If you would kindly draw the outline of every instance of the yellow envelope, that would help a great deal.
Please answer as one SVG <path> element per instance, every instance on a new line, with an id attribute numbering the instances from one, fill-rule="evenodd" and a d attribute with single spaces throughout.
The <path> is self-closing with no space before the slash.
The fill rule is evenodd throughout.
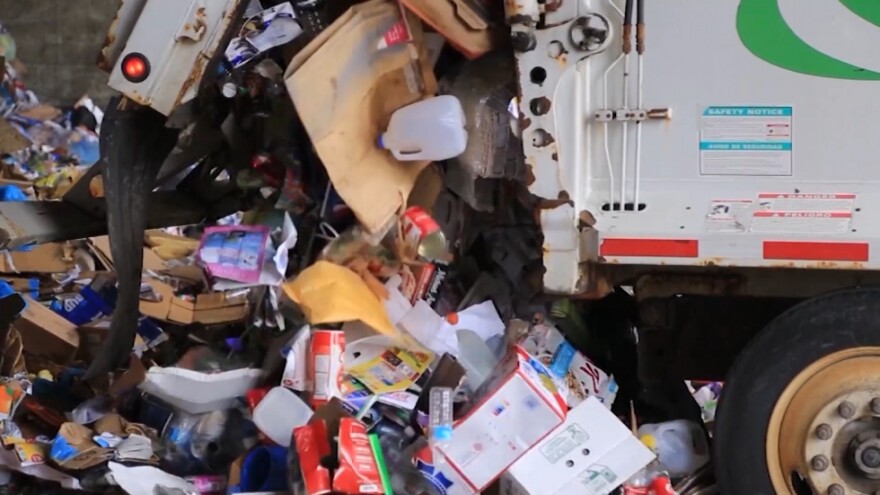
<path id="1" fill-rule="evenodd" d="M 284 292 L 300 306 L 311 324 L 336 323 L 359 320 L 384 335 L 399 338 L 399 333 L 389 319 L 382 304 L 359 275 L 347 268 L 325 261 L 319 261 L 304 270 L 295 278 L 282 284 Z"/>

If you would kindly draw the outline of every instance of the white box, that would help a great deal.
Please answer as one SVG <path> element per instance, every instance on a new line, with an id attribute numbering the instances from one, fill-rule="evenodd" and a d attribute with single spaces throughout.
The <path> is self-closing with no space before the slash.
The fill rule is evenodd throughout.
<path id="1" fill-rule="evenodd" d="M 639 441 L 623 423 L 619 420 L 596 398 L 591 397 L 570 411 L 564 423 L 547 436 L 514 464 L 504 482 L 508 489 L 505 494 L 554 495 L 560 494 L 603 495 L 609 493 L 653 460 L 655 455 Z"/>
<path id="2" fill-rule="evenodd" d="M 455 425 L 450 444 L 439 446 L 449 465 L 478 491 L 482 491 L 531 448 L 563 422 L 566 408 L 564 401 L 558 393 L 546 368 L 522 349 L 516 348 L 495 370 L 475 394 L 475 404 L 462 420 Z"/>

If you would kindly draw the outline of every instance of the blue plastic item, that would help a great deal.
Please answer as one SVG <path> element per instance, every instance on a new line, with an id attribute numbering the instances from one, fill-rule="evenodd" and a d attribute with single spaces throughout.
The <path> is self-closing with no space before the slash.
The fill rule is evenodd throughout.
<path id="1" fill-rule="evenodd" d="M 246 456 L 242 465 L 240 476 L 239 493 L 287 491 L 288 484 L 287 475 L 287 449 L 279 446 L 268 447 L 260 446 L 251 450 Z"/>

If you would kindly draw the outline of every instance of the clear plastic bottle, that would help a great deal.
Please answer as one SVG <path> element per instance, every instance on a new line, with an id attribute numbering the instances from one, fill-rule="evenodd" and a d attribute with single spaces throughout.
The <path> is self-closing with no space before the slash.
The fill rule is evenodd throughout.
<path id="1" fill-rule="evenodd" d="M 456 97 L 449 95 L 442 95 L 411 104 L 398 110 L 392 115 L 387 131 L 378 138 L 378 147 L 390 150 L 396 159 L 403 161 L 439 161 L 453 158 L 463 153 L 467 146 L 468 138 L 466 127 L 466 118 L 461 104 Z"/>
<path id="2" fill-rule="evenodd" d="M 671 477 L 680 477 L 689 475 L 710 461 L 708 441 L 702 427 L 694 422 L 683 420 L 678 420 L 655 424 L 648 424 L 641 426 L 638 430 L 638 436 L 642 442 L 654 452 L 657 456 L 658 469 L 668 472 Z"/>

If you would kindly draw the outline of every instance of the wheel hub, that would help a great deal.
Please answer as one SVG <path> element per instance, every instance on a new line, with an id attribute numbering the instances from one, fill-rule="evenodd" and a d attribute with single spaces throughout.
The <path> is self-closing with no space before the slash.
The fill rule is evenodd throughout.
<path id="1" fill-rule="evenodd" d="M 768 426 L 767 449 L 768 468 L 776 493 L 800 495 L 804 490 L 796 491 L 794 479 L 803 480 L 815 494 L 841 495 L 880 494 L 880 391 L 880 348 L 858 348 L 839 352 L 825 357 L 802 371 L 788 386 L 777 403 Z"/>

